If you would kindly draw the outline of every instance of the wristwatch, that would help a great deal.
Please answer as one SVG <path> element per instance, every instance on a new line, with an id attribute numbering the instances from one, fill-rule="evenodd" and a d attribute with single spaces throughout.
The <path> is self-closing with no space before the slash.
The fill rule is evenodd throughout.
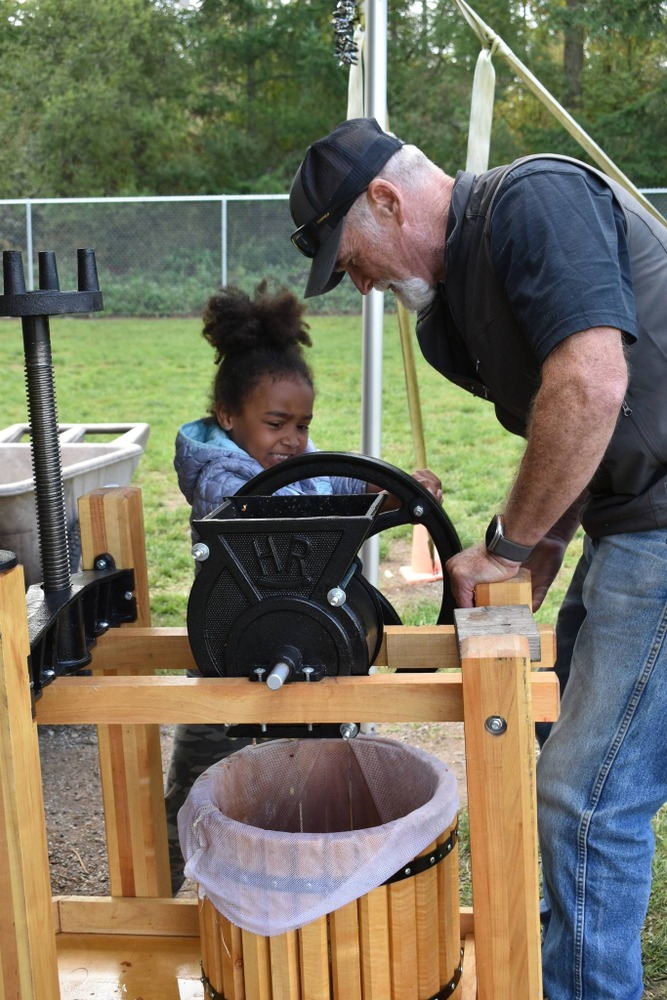
<path id="1" fill-rule="evenodd" d="M 485 540 L 487 551 L 501 557 L 517 562 L 524 562 L 531 553 L 534 546 L 525 545 L 509 540 L 504 533 L 504 515 L 497 514 L 492 519 L 486 531 Z"/>

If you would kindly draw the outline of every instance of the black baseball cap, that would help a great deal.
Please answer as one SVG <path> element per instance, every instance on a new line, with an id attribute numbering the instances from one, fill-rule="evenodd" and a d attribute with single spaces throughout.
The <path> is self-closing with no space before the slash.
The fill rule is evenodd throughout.
<path id="1" fill-rule="evenodd" d="M 290 239 L 301 253 L 313 260 L 305 292 L 306 298 L 326 293 L 338 285 L 345 273 L 334 271 L 346 213 L 359 195 L 367 189 L 370 183 L 390 158 L 405 143 L 382 130 L 375 118 L 357 118 L 343 121 L 327 136 L 309 146 L 292 184 L 290 194 L 290 212 L 297 228 Z"/>

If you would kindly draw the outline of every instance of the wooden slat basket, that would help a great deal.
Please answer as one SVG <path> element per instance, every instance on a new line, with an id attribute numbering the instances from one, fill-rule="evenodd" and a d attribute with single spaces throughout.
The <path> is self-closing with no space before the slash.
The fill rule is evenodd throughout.
<path id="1" fill-rule="evenodd" d="M 199 900 L 199 917 L 202 953 L 202 979 L 206 1000 L 442 1000 L 458 996 L 461 971 L 457 821 L 420 855 L 386 883 L 343 907 L 294 931 L 272 937 L 262 937 L 238 928 L 217 911 L 208 897 Z"/>

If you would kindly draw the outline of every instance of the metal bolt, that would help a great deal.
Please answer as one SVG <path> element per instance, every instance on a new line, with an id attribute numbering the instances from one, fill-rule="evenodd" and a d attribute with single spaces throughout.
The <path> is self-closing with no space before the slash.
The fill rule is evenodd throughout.
<path id="1" fill-rule="evenodd" d="M 301 671 L 305 676 L 306 682 L 310 682 L 311 676 L 314 672 L 314 668 L 310 666 L 302 666 Z"/>
<path id="2" fill-rule="evenodd" d="M 192 546 L 191 553 L 193 557 L 196 561 L 204 561 L 209 558 L 210 552 L 208 546 L 202 542 L 197 542 Z"/>
<path id="3" fill-rule="evenodd" d="M 266 673 L 266 668 L 258 667 L 253 670 L 253 672 L 257 677 L 257 679 L 260 683 L 262 681 L 265 673 Z"/>
<path id="4" fill-rule="evenodd" d="M 110 568 L 110 560 L 104 556 L 100 556 L 95 560 L 94 565 L 95 570 L 106 570 Z"/>
<path id="5" fill-rule="evenodd" d="M 405 874 L 406 876 L 411 874 L 412 869 L 410 867 L 406 867 L 405 870 Z"/>
<path id="6" fill-rule="evenodd" d="M 126 591 L 124 595 L 124 599 L 127 601 L 131 601 L 133 598 L 133 593 L 130 591 Z"/>
<path id="7" fill-rule="evenodd" d="M 491 735 L 498 736 L 503 734 L 507 729 L 507 723 L 505 719 L 499 716 L 491 716 L 485 720 L 485 728 Z"/>
<path id="8" fill-rule="evenodd" d="M 266 683 L 268 688 L 272 690 L 279 690 L 289 679 L 291 672 L 291 665 L 285 661 L 279 660 L 274 666 L 268 675 Z"/>
<path id="9" fill-rule="evenodd" d="M 351 739 L 357 736 L 359 729 L 358 725 L 354 723 L 344 723 L 340 725 L 340 733 L 343 739 Z"/>
<path id="10" fill-rule="evenodd" d="M 417 502 L 412 509 L 413 515 L 418 518 L 420 518 L 424 515 L 425 509 L 423 505 Z"/>
<path id="11" fill-rule="evenodd" d="M 342 606 L 346 600 L 346 592 L 339 587 L 334 587 L 327 593 L 327 602 L 334 607 Z"/>

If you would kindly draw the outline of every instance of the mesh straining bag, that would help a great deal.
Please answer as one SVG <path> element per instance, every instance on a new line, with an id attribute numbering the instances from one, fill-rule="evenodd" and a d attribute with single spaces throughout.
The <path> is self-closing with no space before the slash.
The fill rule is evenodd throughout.
<path id="1" fill-rule="evenodd" d="M 275 740 L 244 748 L 214 765 L 198 778 L 177 818 L 187 876 L 198 883 L 200 894 L 209 898 L 217 910 L 237 926 L 256 934 L 270 936 L 293 930 L 368 893 L 421 852 L 453 822 L 459 804 L 455 777 L 443 762 L 420 749 L 380 736 L 359 736 L 353 740 L 333 739 Z"/>

